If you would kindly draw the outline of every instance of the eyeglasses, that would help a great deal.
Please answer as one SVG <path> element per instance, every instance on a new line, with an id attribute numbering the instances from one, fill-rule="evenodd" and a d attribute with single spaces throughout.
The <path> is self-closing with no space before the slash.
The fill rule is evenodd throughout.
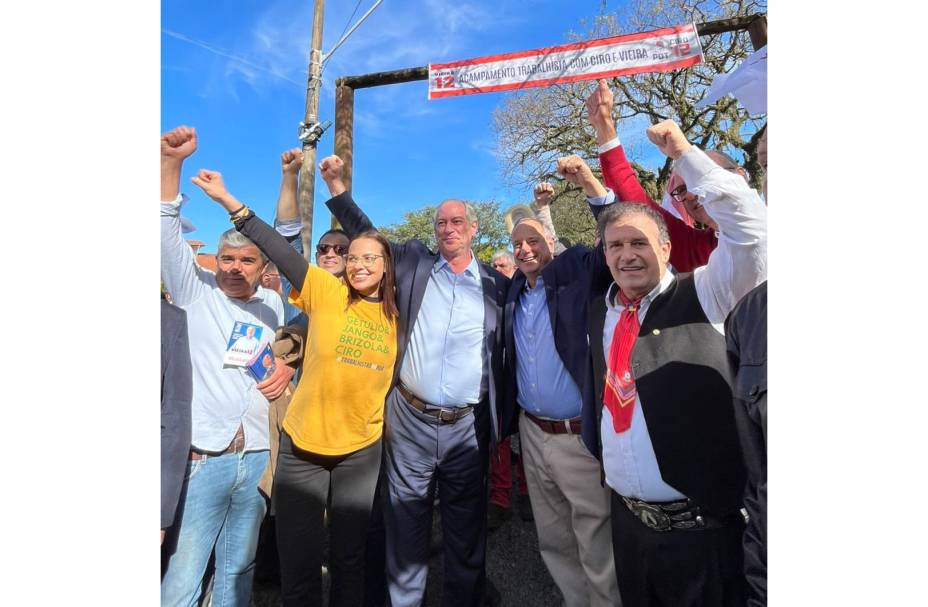
<path id="1" fill-rule="evenodd" d="M 670 193 L 671 197 L 678 202 L 684 202 L 684 197 L 687 192 L 687 188 L 685 184 L 681 184 L 681 185 L 673 189 Z"/>
<path id="2" fill-rule="evenodd" d="M 334 249 L 335 253 L 340 256 L 345 256 L 348 251 L 348 246 L 344 245 L 337 245 L 320 243 L 316 245 L 316 250 L 318 255 L 326 255 L 329 251 Z"/>
<path id="3" fill-rule="evenodd" d="M 359 264 L 366 268 L 371 268 L 379 258 L 384 258 L 384 255 L 379 255 L 369 254 L 358 257 L 359 256 L 350 255 L 346 257 L 346 265 L 357 265 Z"/>

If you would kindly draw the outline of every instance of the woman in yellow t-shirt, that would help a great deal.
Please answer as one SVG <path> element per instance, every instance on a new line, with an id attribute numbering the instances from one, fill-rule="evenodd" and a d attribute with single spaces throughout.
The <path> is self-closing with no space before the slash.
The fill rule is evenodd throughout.
<path id="1" fill-rule="evenodd" d="M 229 211 L 236 228 L 259 248 L 293 284 L 290 301 L 310 316 L 302 374 L 284 419 L 274 485 L 274 500 L 283 604 L 314 604 L 321 601 L 322 546 L 325 542 L 324 512 L 328 515 L 329 570 L 331 579 L 330 606 L 360 605 L 363 597 L 365 541 L 380 467 L 385 397 L 392 380 L 396 353 L 396 310 L 393 262 L 388 241 L 374 229 L 358 235 L 349 244 L 344 278 L 338 278 L 319 268 L 310 265 L 279 234 L 228 193 L 218 172 L 202 171 L 193 181 Z"/>

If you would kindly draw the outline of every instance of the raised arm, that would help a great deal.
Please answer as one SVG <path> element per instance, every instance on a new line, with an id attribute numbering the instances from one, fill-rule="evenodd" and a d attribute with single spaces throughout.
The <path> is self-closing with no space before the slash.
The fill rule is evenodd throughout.
<path id="1" fill-rule="evenodd" d="M 177 305 L 184 306 L 195 300 L 207 291 L 210 281 L 214 281 L 213 275 L 197 266 L 193 251 L 183 238 L 180 217 L 180 210 L 186 199 L 179 194 L 179 183 L 184 160 L 195 152 L 197 145 L 196 131 L 192 127 L 180 126 L 164 134 L 160 140 L 161 184 L 161 276 L 167 290 Z"/>
<path id="2" fill-rule="evenodd" d="M 670 263 L 677 271 L 688 272 L 707 263 L 709 256 L 717 243 L 714 233 L 709 230 L 696 230 L 675 216 L 649 197 L 641 185 L 634 170 L 626 157 L 618 137 L 612 114 L 615 96 L 604 80 L 600 80 L 586 102 L 588 118 L 594 129 L 599 147 L 602 173 L 606 185 L 614 191 L 617 202 L 647 204 L 662 215 L 667 225 L 672 244 Z"/>
<path id="3" fill-rule="evenodd" d="M 203 169 L 191 180 L 212 199 L 226 209 L 234 220 L 236 229 L 251 240 L 268 258 L 276 264 L 280 272 L 284 274 L 298 291 L 302 291 L 308 266 L 307 261 L 293 249 L 284 237 L 259 218 L 227 190 L 220 173 Z"/>
<path id="4" fill-rule="evenodd" d="M 613 118 L 614 95 L 604 79 L 600 79 L 586 101 L 587 114 L 589 122 L 593 126 L 599 148 L 603 179 L 608 187 L 614 191 L 618 202 L 637 202 L 659 207 L 654 203 L 640 184 L 634 171 L 625 156 L 620 143 Z M 618 151 L 610 154 L 613 149 Z"/>
<path id="5" fill-rule="evenodd" d="M 583 159 L 575 155 L 570 155 L 557 159 L 557 173 L 564 177 L 568 182 L 581 188 L 589 201 L 593 199 L 606 200 L 608 192 L 601 182 L 597 179 L 588 165 Z M 588 204 L 595 220 L 606 205 L 605 201 L 603 204 Z"/>
<path id="6" fill-rule="evenodd" d="M 282 175 L 279 196 L 277 201 L 275 217 L 275 224 L 289 223 L 300 220 L 297 200 L 298 176 L 303 160 L 303 153 L 298 147 L 281 153 L 281 163 Z"/>
<path id="7" fill-rule="evenodd" d="M 556 232 L 553 223 L 551 214 L 550 205 L 554 195 L 554 187 L 549 183 L 543 182 L 536 185 L 533 192 L 534 201 L 536 209 L 535 214 L 536 218 L 554 239 L 557 244 L 557 239 Z"/>
<path id="8" fill-rule="evenodd" d="M 325 203 L 350 238 L 374 227 L 367 215 L 358 207 L 347 190 L 342 179 L 343 173 L 343 161 L 337 156 L 333 155 L 325 158 L 320 162 L 319 168 L 323 179 L 326 183 L 332 197 Z"/>
<path id="9" fill-rule="evenodd" d="M 765 205 L 740 175 L 726 170 L 715 163 L 701 150 L 690 144 L 678 126 L 670 119 L 647 129 L 648 138 L 675 162 L 675 168 L 687 184 L 687 196 L 702 206 L 719 227 L 719 244 L 708 260 L 707 265 L 695 270 L 695 279 L 702 306 L 710 322 L 720 324 L 743 296 L 766 279 L 767 234 Z"/>

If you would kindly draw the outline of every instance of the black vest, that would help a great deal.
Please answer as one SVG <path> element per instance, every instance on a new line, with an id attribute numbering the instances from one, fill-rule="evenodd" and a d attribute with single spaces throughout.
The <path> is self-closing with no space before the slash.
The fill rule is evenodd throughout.
<path id="1" fill-rule="evenodd" d="M 672 284 L 651 303 L 641 327 L 631 358 L 632 368 L 642 408 L 663 480 L 712 513 L 727 514 L 741 507 L 745 476 L 735 424 L 730 371 L 728 366 L 725 339 L 709 322 L 698 301 L 693 274 L 679 274 Z"/>

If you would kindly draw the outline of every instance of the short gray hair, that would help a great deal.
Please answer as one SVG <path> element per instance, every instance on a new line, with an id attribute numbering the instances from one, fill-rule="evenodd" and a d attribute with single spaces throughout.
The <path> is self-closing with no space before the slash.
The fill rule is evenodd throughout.
<path id="1" fill-rule="evenodd" d="M 433 226 L 437 223 L 439 211 L 444 204 L 450 202 L 455 202 L 463 204 L 465 208 L 465 216 L 468 223 L 474 223 L 478 222 L 478 218 L 476 209 L 472 204 L 465 201 L 454 199 L 446 199 L 437 206 L 433 215 Z"/>
<path id="2" fill-rule="evenodd" d="M 505 258 L 514 266 L 516 265 L 514 256 L 511 251 L 501 249 L 493 253 L 492 259 L 493 263 L 500 258 Z"/>
<path id="3" fill-rule="evenodd" d="M 238 248 L 248 246 L 257 246 L 251 240 L 233 228 L 226 231 L 220 235 L 218 244 L 217 253 L 224 247 Z M 262 265 L 268 263 L 268 258 L 259 249 L 259 253 Z"/>
<path id="4" fill-rule="evenodd" d="M 670 236 L 666 223 L 661 215 L 648 205 L 639 203 L 617 203 L 607 206 L 600 214 L 597 221 L 597 233 L 599 238 L 604 242 L 604 234 L 605 230 L 609 225 L 617 222 L 634 215 L 642 215 L 650 219 L 657 225 L 658 231 L 659 244 L 670 243 Z"/>
<path id="5" fill-rule="evenodd" d="M 538 218 L 533 216 L 534 217 L 523 217 L 518 220 L 513 226 L 513 232 L 519 224 L 528 221 L 532 221 L 536 223 L 541 227 L 541 231 L 543 235 L 547 240 L 556 242 L 556 238 L 551 232 L 548 226 Z"/>

